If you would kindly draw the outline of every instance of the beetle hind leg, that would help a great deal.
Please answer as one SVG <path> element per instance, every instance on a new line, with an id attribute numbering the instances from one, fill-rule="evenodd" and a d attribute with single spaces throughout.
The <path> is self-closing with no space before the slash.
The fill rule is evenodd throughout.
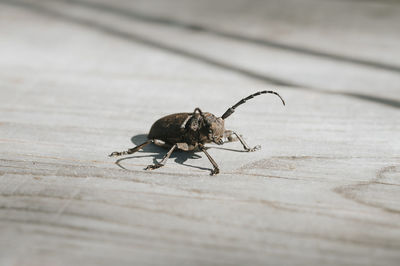
<path id="1" fill-rule="evenodd" d="M 169 151 L 165 155 L 161 161 L 162 162 L 157 163 L 153 165 L 149 165 L 144 169 L 147 170 L 153 170 L 161 167 L 164 166 L 174 150 L 177 146 L 177 144 L 174 144 Z"/>
<path id="2" fill-rule="evenodd" d="M 239 140 L 243 146 L 243 147 L 245 151 L 250 152 L 256 151 L 261 149 L 261 146 L 259 145 L 254 146 L 256 147 L 251 148 L 245 141 L 242 136 L 233 131 L 229 130 L 226 130 L 224 133 L 224 137 L 229 141 L 227 142 L 231 142 Z"/>
<path id="3" fill-rule="evenodd" d="M 113 152 L 108 156 L 110 157 L 126 155 L 132 154 L 138 151 L 147 145 L 153 142 L 153 140 L 147 140 L 147 141 L 133 148 L 127 150 L 127 151 L 117 152 Z"/>

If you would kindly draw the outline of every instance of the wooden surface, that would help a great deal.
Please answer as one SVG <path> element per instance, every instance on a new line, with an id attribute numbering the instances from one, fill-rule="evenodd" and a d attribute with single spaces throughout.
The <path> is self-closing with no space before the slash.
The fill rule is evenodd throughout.
<path id="1" fill-rule="evenodd" d="M 40 1 L 0 0 L 0 265 L 357 265 L 400 265 L 400 249 L 400 4 L 396 1 L 295 0 L 291 1 L 111 1 L 70 0 Z M 143 141 L 153 121 L 166 114 L 193 110 L 195 106 L 219 115 L 241 98 L 262 89 L 275 89 L 286 99 L 287 106 L 283 107 L 275 96 L 261 96 L 242 106 L 226 122 L 226 126 L 241 133 L 251 145 L 262 144 L 262 150 L 254 153 L 234 152 L 241 149 L 239 142 L 208 150 L 221 167 L 219 176 L 209 176 L 211 165 L 203 153 L 174 153 L 166 166 L 151 173 L 143 170 L 149 164 L 161 159 L 166 150 L 151 145 L 122 161 L 106 157 L 111 151 L 128 149 Z"/>

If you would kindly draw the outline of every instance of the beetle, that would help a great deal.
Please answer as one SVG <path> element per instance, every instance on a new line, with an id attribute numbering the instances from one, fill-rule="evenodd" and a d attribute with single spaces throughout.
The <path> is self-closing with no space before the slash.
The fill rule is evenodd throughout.
<path id="1" fill-rule="evenodd" d="M 192 113 L 177 113 L 165 116 L 156 121 L 152 126 L 147 137 L 147 141 L 133 148 L 120 152 L 112 152 L 109 156 L 118 156 L 132 154 L 138 151 L 147 145 L 153 143 L 159 146 L 169 149 L 161 161 L 153 165 L 148 165 L 144 170 L 151 170 L 159 168 L 165 165 L 167 161 L 175 149 L 186 151 L 203 151 L 213 166 L 214 169 L 211 171 L 211 175 L 215 175 L 219 173 L 219 168 L 217 164 L 207 151 L 205 145 L 207 143 L 214 143 L 219 145 L 223 145 L 225 139 L 229 142 L 239 140 L 243 146 L 245 151 L 250 152 L 260 149 L 259 145 L 252 148 L 245 142 L 242 136 L 231 130 L 225 130 L 224 120 L 234 113 L 236 108 L 244 103 L 248 100 L 262 94 L 274 94 L 278 96 L 284 105 L 286 104 L 283 99 L 277 92 L 264 90 L 252 94 L 247 97 L 242 99 L 226 111 L 220 118 L 208 112 L 202 112 L 200 108 L 195 108 Z"/>

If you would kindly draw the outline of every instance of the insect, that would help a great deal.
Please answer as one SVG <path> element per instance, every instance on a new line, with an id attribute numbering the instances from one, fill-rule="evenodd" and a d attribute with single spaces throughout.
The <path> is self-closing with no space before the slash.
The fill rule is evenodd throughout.
<path id="1" fill-rule="evenodd" d="M 248 152 L 256 151 L 262 147 L 258 145 L 252 148 L 244 141 L 243 137 L 234 131 L 225 129 L 224 120 L 234 113 L 236 108 L 244 103 L 248 100 L 262 94 L 276 94 L 285 106 L 285 102 L 279 94 L 273 91 L 265 91 L 260 91 L 242 99 L 226 111 L 220 118 L 208 112 L 202 112 L 200 108 L 195 108 L 192 113 L 177 113 L 165 116 L 156 121 L 152 126 L 149 132 L 147 141 L 133 148 L 120 152 L 114 152 L 109 155 L 111 157 L 132 154 L 138 151 L 147 145 L 153 143 L 159 146 L 169 149 L 161 161 L 153 165 L 147 166 L 146 170 L 151 170 L 159 168 L 165 165 L 167 161 L 175 149 L 186 151 L 203 151 L 213 166 L 213 170 L 211 171 L 211 175 L 215 175 L 219 173 L 219 168 L 217 164 L 207 151 L 205 145 L 207 143 L 214 143 L 220 145 L 225 144 L 224 139 L 230 142 L 239 140 L 243 146 L 244 150 Z"/>

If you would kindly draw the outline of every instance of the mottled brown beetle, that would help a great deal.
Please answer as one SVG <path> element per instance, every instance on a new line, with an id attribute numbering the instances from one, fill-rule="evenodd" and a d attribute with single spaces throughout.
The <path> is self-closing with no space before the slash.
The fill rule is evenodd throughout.
<path id="1" fill-rule="evenodd" d="M 217 164 L 206 150 L 204 144 L 213 142 L 219 145 L 224 143 L 223 139 L 227 139 L 229 143 L 238 139 L 243 146 L 244 150 L 250 152 L 260 149 L 259 145 L 252 148 L 245 142 L 242 136 L 231 130 L 225 130 L 224 124 L 224 120 L 232 114 L 237 107 L 256 96 L 269 93 L 277 95 L 285 106 L 285 103 L 281 96 L 277 93 L 273 91 L 259 91 L 241 100 L 230 108 L 219 118 L 212 114 L 207 112 L 202 112 L 198 107 L 191 113 L 177 113 L 166 116 L 156 121 L 152 126 L 148 135 L 147 141 L 135 147 L 123 152 L 113 152 L 108 156 L 117 156 L 126 155 L 134 153 L 151 143 L 170 149 L 159 163 L 147 166 L 146 170 L 152 170 L 164 166 L 172 153 L 176 148 L 185 151 L 202 150 L 213 165 L 214 169 L 210 175 L 215 175 L 219 173 L 219 169 Z"/>

